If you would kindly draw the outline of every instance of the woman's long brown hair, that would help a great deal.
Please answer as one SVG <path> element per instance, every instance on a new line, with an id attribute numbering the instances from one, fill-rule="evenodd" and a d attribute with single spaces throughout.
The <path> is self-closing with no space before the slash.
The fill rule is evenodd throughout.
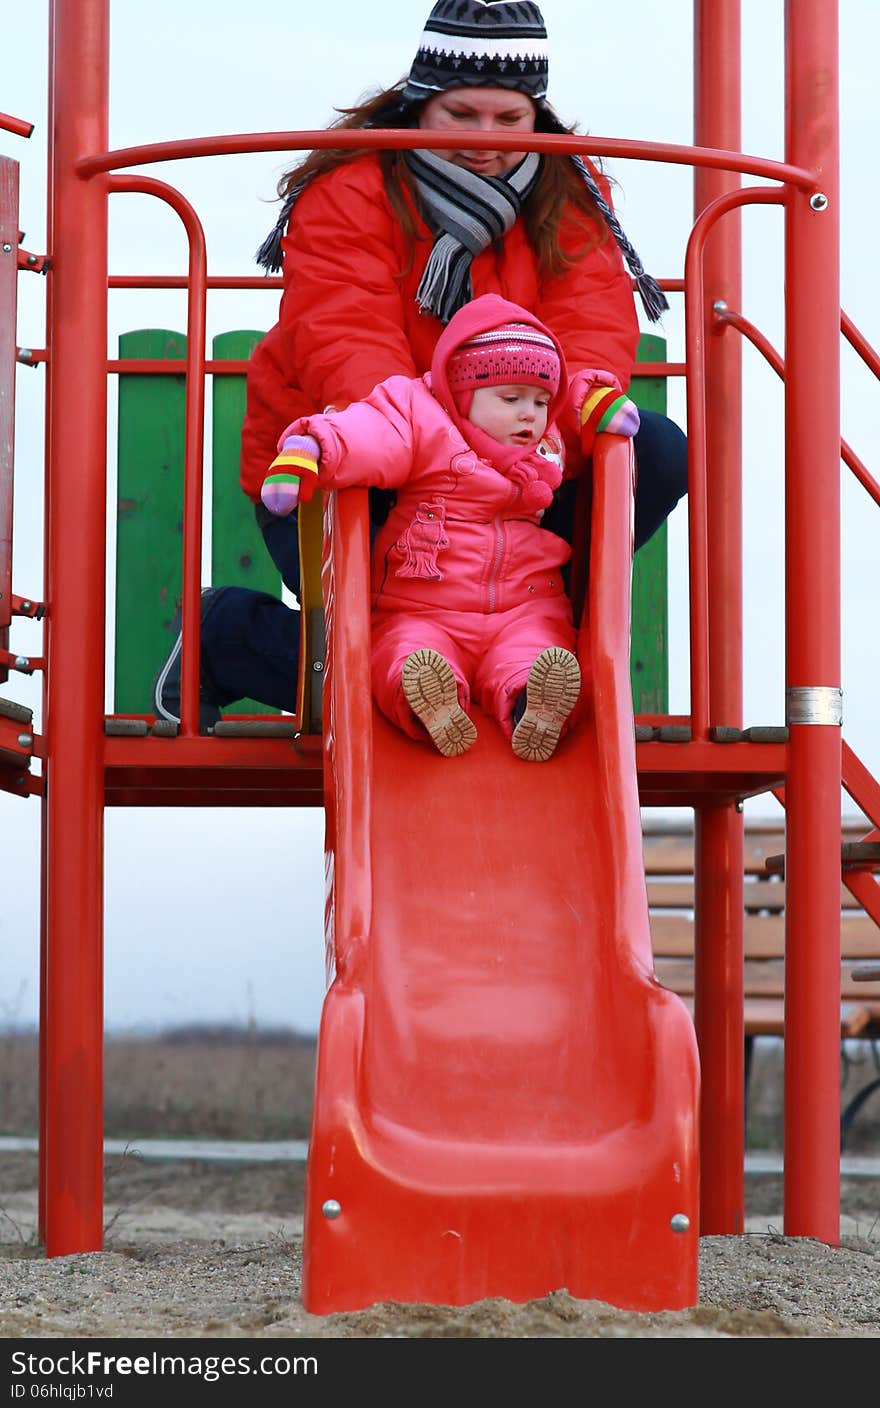
<path id="1" fill-rule="evenodd" d="M 591 248 L 607 239 L 608 231 L 583 182 L 568 157 L 544 154 L 537 183 L 523 209 L 523 221 L 541 273 L 552 276 L 566 271 Z M 404 103 L 401 98 L 403 81 L 350 107 L 335 109 L 340 114 L 327 130 L 368 128 L 417 129 L 419 106 Z M 397 152 L 382 150 L 379 155 L 387 195 L 408 247 L 411 266 L 417 231 L 413 211 L 419 204 L 413 178 Z M 322 175 L 366 154 L 366 150 L 325 149 L 311 152 L 305 159 L 283 174 L 278 184 L 278 195 L 283 198 L 303 179 Z M 535 131 L 575 132 L 575 128 L 564 127 L 548 104 L 536 105 Z M 565 227 L 567 248 L 563 248 L 560 234 Z M 583 237 L 581 245 L 572 246 L 579 233 Z"/>

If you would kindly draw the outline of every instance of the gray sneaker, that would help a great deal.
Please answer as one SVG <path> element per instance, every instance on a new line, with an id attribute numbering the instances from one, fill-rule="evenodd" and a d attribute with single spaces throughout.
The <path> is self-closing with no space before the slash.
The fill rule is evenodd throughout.
<path id="1" fill-rule="evenodd" d="M 180 724 L 181 660 L 182 634 L 181 627 L 181 613 L 179 608 L 172 624 L 172 630 L 177 632 L 175 643 L 154 680 L 152 695 L 153 708 L 157 718 Z M 200 690 L 199 727 L 201 733 L 210 733 L 222 717 L 220 709 L 212 700 L 202 671 Z M 202 590 L 200 620 L 203 622 L 215 599 L 223 589 L 210 587 Z"/>

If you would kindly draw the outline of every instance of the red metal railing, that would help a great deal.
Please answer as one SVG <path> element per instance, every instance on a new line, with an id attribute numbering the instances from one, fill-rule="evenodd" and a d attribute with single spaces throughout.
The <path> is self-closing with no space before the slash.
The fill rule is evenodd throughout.
<path id="1" fill-rule="evenodd" d="M 764 335 L 739 312 L 729 309 L 716 312 L 716 319 L 719 324 L 730 326 L 740 332 L 757 349 L 780 378 L 785 381 L 785 366 L 783 358 Z M 845 439 L 841 436 L 840 453 L 843 461 L 874 500 L 880 505 L 880 485 Z M 841 325 L 850 343 L 861 355 L 867 366 L 880 378 L 880 361 L 870 346 L 846 316 L 842 314 Z"/>
<path id="2" fill-rule="evenodd" d="M 146 177 L 111 176 L 109 183 L 110 192 L 130 192 L 152 195 L 168 203 L 180 217 L 187 236 L 189 256 L 187 312 L 187 350 L 185 364 L 187 383 L 185 418 L 182 609 L 181 704 L 180 731 L 185 736 L 197 736 L 199 731 L 201 558 L 202 528 L 202 473 L 204 430 L 207 259 L 204 232 L 194 208 L 179 192 L 165 183 Z"/>

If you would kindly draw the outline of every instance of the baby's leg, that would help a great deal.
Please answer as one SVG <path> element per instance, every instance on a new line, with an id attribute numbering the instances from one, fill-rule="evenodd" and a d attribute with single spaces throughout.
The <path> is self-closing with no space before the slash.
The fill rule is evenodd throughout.
<path id="1" fill-rule="evenodd" d="M 576 632 L 571 620 L 570 603 L 564 597 L 518 607 L 497 619 L 497 629 L 475 671 L 474 694 L 485 711 L 495 716 L 506 735 L 511 738 L 516 755 L 531 760 L 544 760 L 551 756 L 580 696 L 581 674 L 575 654 Z"/>
<path id="2" fill-rule="evenodd" d="M 375 612 L 372 623 L 372 680 L 374 696 L 379 707 L 387 717 L 411 737 L 424 740 L 426 731 L 443 756 L 457 756 L 471 747 L 477 736 L 476 729 L 466 711 L 470 701 L 470 693 L 464 661 L 452 637 L 434 617 Z"/>

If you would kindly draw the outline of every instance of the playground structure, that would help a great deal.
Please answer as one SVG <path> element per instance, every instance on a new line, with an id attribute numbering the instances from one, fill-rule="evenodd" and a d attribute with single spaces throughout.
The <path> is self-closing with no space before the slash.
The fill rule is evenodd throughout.
<path id="1" fill-rule="evenodd" d="M 41 798 L 44 832 L 41 1047 L 41 1224 L 49 1256 L 102 1246 L 102 824 L 105 805 L 317 804 L 324 789 L 334 873 L 329 935 L 336 974 L 322 1024 L 306 1219 L 306 1305 L 328 1310 L 380 1298 L 468 1299 L 484 1293 L 526 1298 L 556 1285 L 639 1308 L 686 1305 L 696 1296 L 696 1235 L 743 1229 L 742 798 L 771 791 L 786 805 L 785 1233 L 837 1243 L 839 1232 L 840 784 L 880 827 L 880 789 L 840 740 L 839 367 L 840 328 L 876 374 L 880 362 L 839 308 L 836 0 L 787 0 L 785 162 L 740 153 L 738 0 L 695 0 L 695 146 L 685 147 L 601 138 L 535 137 L 530 146 L 693 165 L 695 221 L 681 278 L 663 282 L 685 296 L 688 425 L 691 709 L 686 717 L 637 716 L 635 737 L 623 706 L 628 623 L 625 596 L 595 532 L 588 621 L 610 732 L 583 728 L 554 776 L 548 841 L 574 835 L 579 854 L 602 858 L 602 882 L 578 892 L 613 934 L 602 954 L 601 988 L 579 973 L 597 1032 L 607 1011 L 639 1013 L 644 1035 L 613 1091 L 619 1118 L 641 1127 L 626 1148 L 609 1109 L 594 1106 L 582 1069 L 603 1044 L 578 1037 L 555 1116 L 529 1130 L 507 1124 L 519 1090 L 502 1005 L 487 1003 L 495 1025 L 481 1036 L 499 1054 L 491 1104 L 472 1099 L 468 1127 L 441 1088 L 431 1127 L 412 1128 L 418 1093 L 412 1081 L 390 1115 L 388 1070 L 414 1040 L 443 1055 L 443 1041 L 393 1003 L 420 951 L 427 967 L 439 950 L 428 911 L 404 945 L 396 904 L 406 887 L 406 847 L 373 871 L 373 833 L 390 803 L 375 763 L 364 809 L 352 808 L 347 780 L 371 776 L 369 748 L 435 791 L 446 778 L 370 716 L 368 689 L 354 666 L 365 662 L 366 509 L 355 491 L 328 499 L 325 572 L 328 634 L 323 754 L 304 694 L 295 742 L 238 727 L 210 738 L 198 735 L 198 639 L 205 376 L 224 370 L 205 353 L 206 247 L 196 212 L 176 190 L 128 168 L 184 156 L 345 146 L 347 134 L 318 132 L 226 136 L 107 151 L 108 0 L 56 0 L 52 7 L 50 214 L 47 256 L 19 249 L 16 162 L 0 160 L 1 307 L 14 309 L 17 271 L 48 269 L 47 376 L 46 583 L 41 602 L 12 595 L 13 318 L 0 320 L 0 629 L 16 615 L 46 614 L 42 657 L 0 656 L 8 670 L 44 671 L 43 737 L 28 734 L 14 711 L 0 715 L 1 786 Z M 144 192 L 170 204 L 189 236 L 184 508 L 182 714 L 177 736 L 103 716 L 107 372 L 158 369 L 112 363 L 107 354 L 107 205 L 116 192 Z M 786 412 L 786 728 L 768 742 L 746 736 L 742 719 L 740 333 L 784 372 Z M 695 1022 L 702 1090 L 696 1151 L 696 1077 L 676 1002 L 652 984 L 633 828 L 639 804 L 694 807 L 697 849 Z M 752 203 L 781 205 L 786 229 L 786 364 L 741 313 L 739 210 Z M 609 485 L 630 482 L 617 442 L 597 448 L 595 522 L 625 542 L 628 507 Z M 372 1265 L 397 1216 L 406 1230 L 395 1280 L 340 1285 L 352 1266 Z M 539 1016 L 548 1023 L 592 928 L 564 933 Z M 534 794 L 504 794 L 502 759 L 489 748 L 480 763 L 499 790 L 499 812 L 484 861 L 505 876 L 497 836 L 505 811 L 534 807 Z M 870 914 L 880 922 L 870 831 L 844 878 Z M 484 1209 L 494 1201 L 506 1240 L 526 1215 L 527 1237 L 495 1278 L 473 1271 L 498 1257 Z M 614 1269 L 616 1231 L 644 1217 L 645 1285 L 627 1262 Z M 543 933 L 558 933 L 556 895 L 530 884 L 504 902 L 545 912 Z M 431 1257 L 425 1241 L 463 1210 L 467 1233 L 455 1255 Z M 660 1095 L 676 1091 L 676 1108 L 627 1104 L 647 1068 Z M 576 808 L 569 778 L 594 778 L 603 804 L 587 816 Z M 313 519 L 304 609 L 314 621 L 321 601 Z M 424 134 L 373 133 L 374 145 L 427 145 Z M 662 1184 L 675 1149 L 682 1165 L 679 1203 Z M 880 488 L 846 445 L 843 457 L 878 502 Z M 328 1182 L 337 1153 L 352 1193 L 342 1197 Z M 379 920 L 385 925 L 379 963 L 364 958 Z M 497 893 L 471 916 L 476 932 L 498 908 Z M 598 1052 L 603 1081 L 615 1073 L 620 1051 Z M 314 640 L 305 633 L 303 678 L 316 661 Z M 647 1133 L 658 1140 L 657 1166 L 646 1170 Z M 545 1261 L 537 1253 L 553 1227 L 563 1228 Z M 451 988 L 444 1013 L 453 1024 L 463 1017 Z M 640 1210 L 630 1196 L 641 1178 L 651 1187 Z M 2 127 L 26 137 L 28 123 L 0 117 Z M 454 816 L 455 796 L 439 796 L 439 815 Z M 550 1051 L 540 1033 L 526 1054 Z"/>

